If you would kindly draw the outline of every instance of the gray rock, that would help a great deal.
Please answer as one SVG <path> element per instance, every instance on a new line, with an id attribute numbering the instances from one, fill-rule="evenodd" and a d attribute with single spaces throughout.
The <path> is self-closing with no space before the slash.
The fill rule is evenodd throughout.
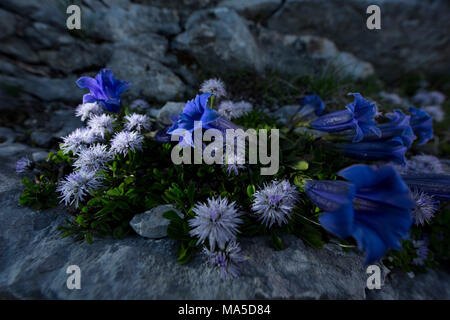
<path id="1" fill-rule="evenodd" d="M 324 69 L 343 77 L 362 78 L 366 78 L 374 73 L 374 69 L 371 64 L 358 59 L 350 53 L 339 51 L 333 42 L 327 39 L 306 35 L 299 36 L 291 34 L 284 34 L 262 28 L 260 28 L 258 38 L 259 44 L 264 54 L 264 59 L 266 67 L 288 73 L 299 74 L 309 74 Z"/>
<path id="2" fill-rule="evenodd" d="M 146 55 L 139 52 L 130 52 L 127 47 L 117 47 L 114 52 L 108 66 L 114 73 L 115 77 L 122 79 L 128 79 L 132 84 L 126 94 L 129 99 L 146 98 L 156 99 L 158 101 L 166 101 L 183 95 L 185 90 L 184 84 L 171 70 L 155 60 L 149 59 Z M 124 64 L 123 61 L 133 61 L 133 63 Z"/>
<path id="3" fill-rule="evenodd" d="M 185 106 L 185 103 L 179 102 L 173 102 L 169 101 L 160 109 L 158 114 L 157 117 L 157 121 L 162 124 L 164 125 L 168 125 L 172 124 L 170 117 L 172 115 L 183 113 L 182 112 Z"/>
<path id="4" fill-rule="evenodd" d="M 0 127 L 0 145 L 4 145 L 9 144 L 14 142 L 16 138 L 16 134 L 15 133 L 12 129 L 5 127 Z"/>
<path id="5" fill-rule="evenodd" d="M 71 133 L 77 128 L 83 127 L 83 123 L 79 118 L 75 116 L 75 112 L 74 109 L 58 109 L 60 110 L 51 111 L 50 119 L 46 126 L 48 131 L 53 133 L 54 138 L 58 139 Z"/>
<path id="6" fill-rule="evenodd" d="M 200 65 L 207 66 L 209 70 L 235 70 L 245 68 L 251 68 L 262 72 L 263 66 L 261 53 L 245 21 L 234 11 L 224 7 L 198 11 L 191 15 L 186 23 L 186 31 L 179 35 L 174 39 L 173 46 L 176 50 L 187 53 L 195 59 Z"/>
<path id="7" fill-rule="evenodd" d="M 450 28 L 450 20 L 448 16 L 450 9 L 450 3 L 445 0 L 439 0 L 428 2 L 417 0 L 351 0 L 347 1 L 333 0 L 286 0 L 281 9 L 271 16 L 267 23 L 268 28 L 283 33 L 302 35 L 308 34 L 332 39 L 341 50 L 349 52 L 360 58 L 373 64 L 376 70 L 386 77 L 395 77 L 403 72 L 420 69 L 426 72 L 439 72 L 450 69 L 450 64 L 447 53 L 450 49 L 447 32 Z M 367 15 L 366 10 L 368 6 L 374 4 L 381 7 L 381 30 L 369 30 L 366 26 Z"/>
<path id="8" fill-rule="evenodd" d="M 53 138 L 53 134 L 49 133 L 50 132 L 35 131 L 33 132 L 32 132 L 30 137 L 32 142 L 33 143 L 38 146 L 41 147 L 49 147 Z"/>
<path id="9" fill-rule="evenodd" d="M 369 292 L 365 290 L 367 276 L 362 266 L 363 255 L 355 251 L 343 252 L 337 245 L 329 244 L 319 250 L 308 247 L 300 240 L 292 236 L 284 237 L 286 249 L 282 251 L 274 251 L 266 238 L 259 237 L 242 239 L 242 250 L 247 259 L 241 266 L 242 276 L 233 280 L 222 280 L 217 273 L 206 265 L 204 257 L 197 255 L 186 265 L 178 265 L 176 261 L 177 244 L 170 239 L 154 240 L 131 236 L 121 240 L 109 238 L 95 239 L 92 245 L 62 237 L 56 226 L 63 224 L 65 219 L 72 217 L 61 209 L 34 211 L 17 205 L 20 186 L 17 176 L 11 175 L 11 170 L 0 164 L 0 253 L 0 298 L 19 299 L 256 299 L 274 298 L 295 299 L 351 299 L 404 297 L 409 298 L 449 299 L 450 275 L 444 272 L 431 272 L 423 277 L 419 275 L 412 279 L 402 276 L 397 282 L 391 274 L 379 292 Z M 66 270 L 69 265 L 78 265 L 81 270 L 81 290 L 69 290 L 66 285 L 67 277 Z M 432 284 L 427 289 L 424 284 Z"/>
<path id="10" fill-rule="evenodd" d="M 219 3 L 218 7 L 226 7 L 234 10 L 241 15 L 247 18 L 251 19 L 255 19 L 259 20 L 267 17 L 277 9 L 282 4 L 282 0 L 244 0 L 246 1 L 238 0 L 226 0 Z"/>
<path id="11" fill-rule="evenodd" d="M 183 215 L 171 205 L 161 205 L 156 207 L 141 214 L 135 215 L 131 221 L 130 220 L 130 225 L 136 233 L 145 238 L 158 239 L 163 238 L 167 236 L 167 228 L 170 222 L 170 221 L 162 216 L 165 212 L 172 210 L 176 212 L 180 218 L 183 218 Z"/>
<path id="12" fill-rule="evenodd" d="M 36 162 L 41 161 L 43 161 L 47 159 L 48 153 L 47 151 L 40 151 L 36 152 L 33 152 L 32 155 L 32 160 Z"/>
<path id="13" fill-rule="evenodd" d="M 0 30 L 2 30 L 2 32 L 0 35 L 0 39 L 6 38 L 7 37 L 13 34 L 16 28 L 17 20 L 14 14 L 2 9 L 0 9 Z"/>

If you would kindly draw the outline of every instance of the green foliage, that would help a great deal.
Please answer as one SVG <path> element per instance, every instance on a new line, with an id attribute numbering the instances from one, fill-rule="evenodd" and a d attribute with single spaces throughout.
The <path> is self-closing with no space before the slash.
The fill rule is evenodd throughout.
<path id="1" fill-rule="evenodd" d="M 54 182 L 50 181 L 43 175 L 36 177 L 35 181 L 32 181 L 27 177 L 21 180 L 25 188 L 24 192 L 20 195 L 19 200 L 20 205 L 30 206 L 37 210 L 49 208 L 53 207 L 57 205 L 57 199 L 55 195 L 56 185 Z"/>

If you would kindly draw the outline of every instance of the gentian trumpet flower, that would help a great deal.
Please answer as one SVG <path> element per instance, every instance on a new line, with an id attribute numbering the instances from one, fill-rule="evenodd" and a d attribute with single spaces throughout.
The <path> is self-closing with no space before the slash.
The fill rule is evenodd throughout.
<path id="1" fill-rule="evenodd" d="M 405 146 L 409 148 L 413 142 L 416 138 L 410 125 L 410 116 L 405 115 L 401 110 L 395 110 L 394 113 L 386 114 L 386 117 L 390 119 L 390 121 L 376 126 L 380 131 L 381 135 L 379 136 L 371 131 L 365 134 L 363 141 L 374 141 L 387 140 L 398 136 L 402 139 Z"/>
<path id="2" fill-rule="evenodd" d="M 315 94 L 311 94 L 302 98 L 300 101 L 301 108 L 296 116 L 301 119 L 306 119 L 310 117 L 312 115 L 320 116 L 323 112 L 325 108 L 325 105 L 319 95 Z"/>
<path id="3" fill-rule="evenodd" d="M 389 165 L 385 165 L 379 168 L 360 164 L 351 166 L 337 173 L 349 181 L 328 181 L 322 180 L 316 181 L 308 180 L 304 189 L 309 198 L 321 209 L 325 212 L 319 216 L 319 221 L 325 229 L 339 237 L 343 238 L 352 237 L 357 241 L 359 248 L 366 251 L 365 265 L 370 264 L 380 259 L 389 248 L 401 250 L 401 239 L 407 238 L 413 221 L 412 212 L 414 204 L 407 186 L 393 167 Z"/>
<path id="4" fill-rule="evenodd" d="M 412 115 L 411 120 L 411 126 L 414 132 L 419 138 L 419 145 L 423 145 L 433 138 L 433 124 L 431 116 L 421 109 L 413 107 L 409 107 L 409 111 Z"/>
<path id="5" fill-rule="evenodd" d="M 334 146 L 344 154 L 345 156 L 356 159 L 370 161 L 391 161 L 402 165 L 406 163 L 405 156 L 407 149 L 402 138 L 396 137 L 387 141 L 372 141 L 355 143 L 335 144 Z"/>
<path id="6" fill-rule="evenodd" d="M 380 130 L 376 127 L 374 118 L 376 114 L 376 105 L 373 103 L 365 99 L 358 93 L 352 93 L 355 99 L 354 102 L 347 105 L 345 110 L 338 111 L 324 115 L 314 120 L 310 123 L 311 127 L 317 130 L 333 133 L 334 132 L 339 132 L 348 131 L 348 129 L 352 129 L 353 135 L 353 142 L 358 142 L 362 140 L 365 134 L 372 132 L 378 136 L 381 135 Z"/>
<path id="7" fill-rule="evenodd" d="M 198 95 L 193 99 L 187 102 L 182 113 L 178 115 L 178 119 L 174 123 L 167 131 L 168 134 L 175 134 L 180 135 L 180 142 L 184 141 L 185 144 L 193 146 L 192 134 L 199 124 L 200 123 L 194 124 L 196 122 L 201 122 L 201 127 L 204 129 L 208 129 L 212 128 L 211 123 L 217 120 L 221 116 L 215 111 L 207 106 L 208 100 L 212 93 L 203 93 L 205 94 Z M 191 135 L 189 136 L 184 135 L 187 131 Z M 185 142 L 184 139 L 190 140 Z"/>
<path id="8" fill-rule="evenodd" d="M 121 102 L 120 95 L 128 89 L 130 85 L 128 82 L 115 79 L 112 72 L 107 69 L 102 69 L 96 76 L 95 78 L 87 77 L 82 77 L 77 80 L 77 85 L 81 88 L 88 88 L 91 93 L 83 95 L 83 104 L 96 102 L 100 104 L 105 110 L 116 113 L 121 109 Z"/>
<path id="9" fill-rule="evenodd" d="M 406 184 L 413 190 L 418 190 L 423 192 L 431 196 L 435 199 L 438 200 L 450 201 L 450 175 L 429 173 L 411 173 L 402 175 L 402 177 Z"/>

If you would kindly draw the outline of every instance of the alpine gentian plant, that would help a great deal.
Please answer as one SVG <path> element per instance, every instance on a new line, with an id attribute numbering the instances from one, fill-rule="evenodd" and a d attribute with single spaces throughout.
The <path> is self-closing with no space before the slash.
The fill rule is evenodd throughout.
<path id="1" fill-rule="evenodd" d="M 133 113 L 133 114 L 125 116 L 124 118 L 126 122 L 125 127 L 125 129 L 131 131 L 131 130 L 135 130 L 139 132 L 143 129 L 147 131 L 149 131 L 151 127 L 151 125 L 150 118 L 146 115 L 139 114 L 135 113 Z"/>
<path id="2" fill-rule="evenodd" d="M 414 132 L 419 138 L 419 145 L 423 145 L 433 138 L 433 127 L 432 118 L 424 111 L 420 109 L 414 107 L 410 107 L 408 111 L 412 114 L 411 121 L 411 126 Z"/>
<path id="3" fill-rule="evenodd" d="M 353 93 L 355 101 L 347 105 L 345 110 L 338 111 L 324 115 L 314 120 L 310 123 L 311 127 L 317 130 L 333 133 L 334 132 L 339 132 L 348 131 L 349 129 L 353 130 L 353 142 L 358 142 L 362 140 L 365 134 L 372 132 L 378 136 L 381 134 L 379 129 L 375 126 L 375 122 L 374 118 L 376 113 L 376 105 L 373 103 L 365 99 L 358 93 Z"/>
<path id="4" fill-rule="evenodd" d="M 77 107 L 75 112 L 76 116 L 80 117 L 83 122 L 87 119 L 88 119 L 94 115 L 98 115 L 102 114 L 105 110 L 96 102 L 92 102 L 94 103 L 85 103 L 81 104 Z"/>
<path id="5" fill-rule="evenodd" d="M 292 209 L 293 209 L 298 198 L 298 193 L 295 186 L 293 186 L 286 180 L 281 181 L 272 181 L 269 185 L 265 184 L 263 189 L 260 190 L 253 194 L 254 200 L 253 198 L 252 208 L 253 212 L 257 215 L 259 220 L 269 228 L 274 224 L 280 225 L 287 223 L 291 215 Z"/>
<path id="6" fill-rule="evenodd" d="M 310 94 L 300 99 L 300 103 L 301 107 L 299 111 L 296 116 L 300 119 L 305 120 L 309 119 L 310 117 L 314 115 L 316 116 L 320 116 L 323 112 L 325 108 L 325 105 L 319 95 L 315 94 Z"/>
<path id="7" fill-rule="evenodd" d="M 239 268 L 239 264 L 246 260 L 244 258 L 241 254 L 241 249 L 239 244 L 233 241 L 227 244 L 227 247 L 222 251 L 212 251 L 205 247 L 204 247 L 203 251 L 207 258 L 208 263 L 213 267 L 218 269 L 222 278 L 233 277 L 235 278 L 239 276 L 240 273 Z"/>
<path id="8" fill-rule="evenodd" d="M 399 137 L 396 137 L 387 141 L 375 141 L 354 143 L 336 144 L 335 145 L 345 156 L 356 159 L 368 161 L 384 161 L 388 162 L 391 161 L 400 164 L 405 164 L 405 155 L 407 148 L 404 144 L 403 140 Z"/>
<path id="9" fill-rule="evenodd" d="M 229 203 L 228 199 L 220 197 L 218 198 L 209 198 L 206 203 L 200 203 L 195 205 L 193 209 L 195 216 L 193 219 L 189 220 L 189 224 L 192 229 L 190 232 L 191 236 L 199 237 L 197 244 L 203 243 L 208 240 L 210 249 L 214 252 L 216 246 L 220 249 L 225 249 L 227 242 L 231 242 L 236 240 L 236 236 L 238 232 L 238 226 L 243 222 L 239 217 L 240 215 L 234 202 Z"/>
<path id="10" fill-rule="evenodd" d="M 195 128 L 194 122 L 201 122 L 202 129 L 209 129 L 213 127 L 210 124 L 219 118 L 219 114 L 207 106 L 208 100 L 211 95 L 210 93 L 205 93 L 201 95 L 198 95 L 193 99 L 187 102 L 181 114 L 179 115 L 177 121 L 166 131 L 169 134 L 181 135 L 180 142 L 185 141 L 182 145 L 189 145 L 193 146 L 192 134 Z M 189 133 L 188 137 L 185 133 Z"/>
<path id="11" fill-rule="evenodd" d="M 26 157 L 21 157 L 16 163 L 16 173 L 18 173 L 18 174 L 27 172 L 31 167 L 32 166 L 32 162 Z"/>
<path id="12" fill-rule="evenodd" d="M 123 154 L 125 157 L 129 151 L 134 152 L 138 150 L 142 150 L 142 145 L 144 139 L 142 135 L 135 131 L 121 131 L 113 136 L 111 143 L 111 152 L 114 154 Z"/>
<path id="13" fill-rule="evenodd" d="M 81 88 L 86 88 L 90 90 L 90 93 L 83 96 L 83 103 L 89 103 L 98 102 L 105 110 L 116 113 L 121 109 L 121 102 L 120 95 L 129 88 L 129 83 L 125 81 L 121 81 L 114 78 L 112 71 L 103 68 L 95 78 L 87 77 L 82 77 L 77 80 L 77 85 Z"/>
<path id="14" fill-rule="evenodd" d="M 390 122 L 377 125 L 380 135 L 373 133 L 375 132 L 370 131 L 365 134 L 363 141 L 381 141 L 390 139 L 396 137 L 400 137 L 403 141 L 405 146 L 408 148 L 412 145 L 412 143 L 416 138 L 410 125 L 410 116 L 406 116 L 403 112 L 399 110 L 395 110 L 394 113 L 386 114 L 385 116 L 390 119 Z"/>
<path id="15" fill-rule="evenodd" d="M 389 248 L 400 250 L 401 246 L 400 240 L 408 237 L 412 222 L 412 211 L 414 204 L 407 186 L 393 167 L 389 165 L 385 165 L 379 168 L 363 165 L 353 165 L 339 172 L 340 176 L 349 181 L 344 181 L 308 180 L 304 189 L 309 198 L 320 208 L 325 211 L 319 218 L 321 224 L 325 229 L 341 238 L 353 237 L 357 241 L 359 248 L 367 252 L 365 263 L 370 264 L 380 259 Z"/>
<path id="16" fill-rule="evenodd" d="M 434 214 L 438 208 L 440 202 L 436 200 L 431 196 L 427 194 L 422 191 L 415 190 L 412 192 L 412 196 L 415 202 L 415 207 L 413 211 L 413 215 L 416 225 L 424 225 L 429 222 L 434 216 Z"/>
<path id="17" fill-rule="evenodd" d="M 70 204 L 78 208 L 80 202 L 83 202 L 85 196 L 92 191 L 97 190 L 101 185 L 101 178 L 97 176 L 95 172 L 88 172 L 81 170 L 80 171 L 76 171 L 68 175 L 60 184 L 57 188 L 57 191 L 61 193 L 60 197 L 62 202 L 64 202 L 66 206 Z"/>
<path id="18" fill-rule="evenodd" d="M 434 197 L 434 199 L 439 200 L 450 201 L 450 175 L 441 174 L 423 173 L 409 173 L 407 174 L 402 174 L 402 178 L 412 190 L 422 191 L 425 193 Z"/>

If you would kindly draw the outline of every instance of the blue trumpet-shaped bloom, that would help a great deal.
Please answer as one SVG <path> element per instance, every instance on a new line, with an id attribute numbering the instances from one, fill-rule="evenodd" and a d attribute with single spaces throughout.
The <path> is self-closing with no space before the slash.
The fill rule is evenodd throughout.
<path id="1" fill-rule="evenodd" d="M 381 134 L 379 129 L 376 127 L 374 118 L 376 113 L 376 105 L 368 100 L 364 99 L 359 93 L 351 93 L 354 97 L 354 101 L 346 106 L 346 109 L 327 114 L 320 117 L 311 122 L 311 127 L 317 130 L 333 133 L 334 132 L 342 132 L 352 129 L 353 133 L 353 142 L 359 142 L 364 138 L 364 134 L 367 134 L 371 132 L 378 136 Z"/>
<path id="2" fill-rule="evenodd" d="M 83 103 L 89 103 L 96 102 L 100 104 L 105 110 L 117 113 L 121 107 L 121 102 L 120 95 L 128 89 L 130 85 L 128 82 L 115 79 L 112 72 L 107 69 L 102 69 L 96 76 L 95 78 L 87 77 L 82 77 L 77 80 L 77 85 L 81 88 L 88 88 L 91 93 L 83 95 Z"/>
<path id="3" fill-rule="evenodd" d="M 192 134 L 195 129 L 201 126 L 204 129 L 208 129 L 213 128 L 212 123 L 219 119 L 219 114 L 214 110 L 207 107 L 208 100 L 211 95 L 210 93 L 203 93 L 205 94 L 198 95 L 193 99 L 187 102 L 182 113 L 178 115 L 178 119 L 173 124 L 167 131 L 168 134 L 176 134 L 181 136 L 180 141 L 185 141 L 189 145 L 193 146 Z M 187 136 L 186 133 L 190 133 Z"/>
<path id="4" fill-rule="evenodd" d="M 401 250 L 401 239 L 407 238 L 413 221 L 412 214 L 414 204 L 407 186 L 393 167 L 389 165 L 385 165 L 379 168 L 365 165 L 353 165 L 339 172 L 339 175 L 349 181 L 307 181 L 305 191 L 308 196 L 318 207 L 324 211 L 319 218 L 321 224 L 325 229 L 339 237 L 344 238 L 353 237 L 357 242 L 360 249 L 366 251 L 366 257 L 365 264 L 370 264 L 380 259 L 389 248 Z"/>
<path id="5" fill-rule="evenodd" d="M 345 156 L 356 159 L 368 161 L 391 161 L 402 165 L 406 163 L 405 156 L 407 149 L 402 138 L 398 137 L 393 138 L 393 139 L 385 141 L 373 141 L 354 143 L 337 144 L 335 145 Z"/>
<path id="6" fill-rule="evenodd" d="M 423 145 L 433 138 L 433 124 L 431 116 L 421 109 L 413 107 L 409 107 L 409 111 L 412 115 L 411 120 L 411 126 L 414 132 L 419 138 L 419 145 Z"/>
<path id="7" fill-rule="evenodd" d="M 429 173 L 413 173 L 409 174 L 401 175 L 405 182 L 410 188 L 412 190 L 418 190 L 423 192 L 431 196 L 437 200 L 450 201 L 450 175 Z"/>
<path id="8" fill-rule="evenodd" d="M 300 100 L 301 109 L 299 111 L 298 115 L 299 117 L 304 119 L 313 114 L 317 115 L 315 116 L 320 116 L 323 112 L 325 108 L 325 105 L 319 95 L 315 94 L 311 94 L 304 97 Z"/>
<path id="9" fill-rule="evenodd" d="M 405 146 L 409 148 L 413 142 L 416 138 L 410 125 L 410 116 L 405 115 L 401 110 L 395 110 L 394 112 L 385 116 L 391 120 L 389 122 L 378 125 L 377 126 L 380 131 L 381 135 L 379 136 L 372 132 L 368 132 L 364 137 L 363 141 L 383 141 L 397 137 L 401 138 Z"/>

